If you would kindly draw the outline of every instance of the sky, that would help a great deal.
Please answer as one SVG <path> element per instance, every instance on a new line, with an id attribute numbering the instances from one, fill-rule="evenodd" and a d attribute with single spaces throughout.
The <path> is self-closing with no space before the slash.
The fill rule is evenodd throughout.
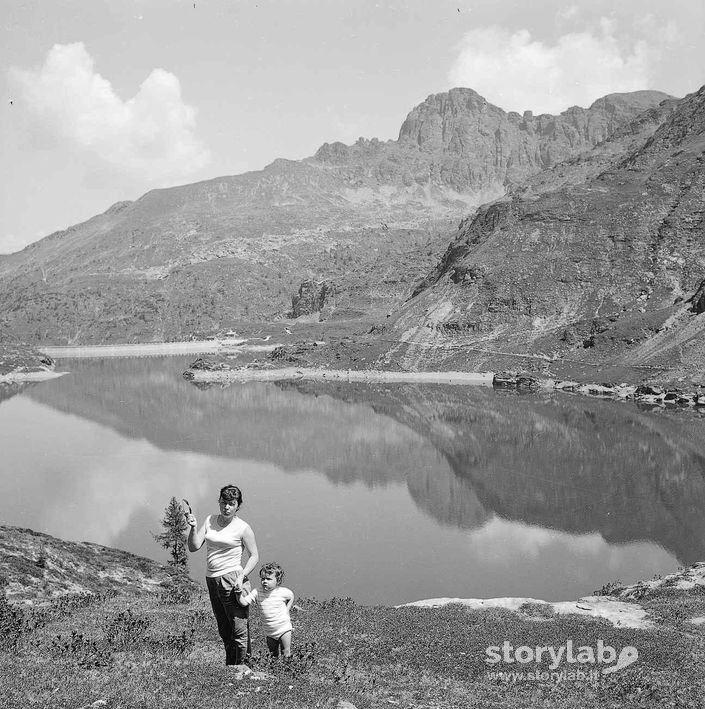
<path id="1" fill-rule="evenodd" d="M 118 201 L 137 198 L 149 190 L 261 169 L 276 158 L 300 159 L 312 155 L 323 142 L 354 142 L 358 137 L 395 139 L 407 113 L 428 96 L 458 86 L 470 87 L 504 110 L 557 113 L 573 105 L 586 106 L 607 93 L 654 88 L 681 97 L 705 84 L 705 3 L 689 0 L 401 0 L 54 0 L 0 0 L 0 82 L 4 96 L 0 104 L 0 253 L 11 253 L 53 232 L 88 219 Z"/>

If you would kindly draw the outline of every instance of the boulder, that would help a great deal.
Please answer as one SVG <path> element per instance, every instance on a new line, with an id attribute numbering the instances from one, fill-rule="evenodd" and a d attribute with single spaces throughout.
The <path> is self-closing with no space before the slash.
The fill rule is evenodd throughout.
<path id="1" fill-rule="evenodd" d="M 296 295 L 292 296 L 292 307 L 289 317 L 294 318 L 311 315 L 319 312 L 319 319 L 324 320 L 329 317 L 334 307 L 335 295 L 335 287 L 330 281 L 315 281 L 307 279 L 302 282 Z"/>
<path id="2" fill-rule="evenodd" d="M 517 375 L 513 373 L 509 372 L 499 372 L 494 375 L 493 382 L 493 386 L 498 387 L 515 387 L 517 384 Z"/>

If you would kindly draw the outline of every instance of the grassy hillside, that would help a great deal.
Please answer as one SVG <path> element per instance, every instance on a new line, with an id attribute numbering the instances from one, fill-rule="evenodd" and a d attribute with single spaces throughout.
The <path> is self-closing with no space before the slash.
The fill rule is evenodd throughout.
<path id="1" fill-rule="evenodd" d="M 13 636 L 7 626 L 15 621 L 5 605 L 0 613 L 3 630 L 0 658 L 0 689 L 5 707 L 197 707 L 342 707 L 345 700 L 359 709 L 384 706 L 452 708 L 491 707 L 518 709 L 530 706 L 570 708 L 671 706 L 699 707 L 705 688 L 704 626 L 685 623 L 687 616 L 705 614 L 704 595 L 673 590 L 672 602 L 650 601 L 657 623 L 649 630 L 618 629 L 606 622 L 567 615 L 553 618 L 527 603 L 522 614 L 505 610 L 469 611 L 458 605 L 435 609 L 362 607 L 349 600 L 303 600 L 295 612 L 295 655 L 291 663 L 269 662 L 256 612 L 252 621 L 255 673 L 243 679 L 237 670 L 223 666 L 222 650 L 205 596 L 201 595 L 184 604 L 172 604 L 152 593 L 137 597 L 101 595 L 92 602 L 52 611 Z M 598 639 L 617 648 L 638 647 L 639 661 L 619 672 L 588 681 L 509 682 L 489 677 L 484 648 L 508 641 L 515 647 L 562 646 L 571 637 L 576 645 L 596 646 Z M 503 667 L 528 672 L 548 669 L 532 663 Z"/>
<path id="2" fill-rule="evenodd" d="M 223 665 L 223 652 L 204 590 L 152 584 L 153 591 L 134 588 L 65 595 L 42 603 L 20 604 L 0 597 L 0 694 L 7 709 L 39 707 L 143 707 L 261 707 L 365 709 L 374 707 L 523 709 L 528 706 L 586 709 L 610 707 L 701 707 L 705 689 L 705 580 L 702 564 L 673 577 L 624 589 L 610 583 L 601 591 L 645 608 L 648 617 L 643 627 L 618 627 L 605 620 L 586 616 L 554 614 L 552 605 L 526 602 L 516 612 L 501 608 L 475 611 L 457 604 L 440 607 L 361 607 L 349 599 L 299 599 L 293 612 L 295 657 L 288 663 L 269 661 L 256 609 L 251 618 L 253 645 L 252 673 Z M 565 646 L 569 639 L 578 646 L 598 647 L 598 640 L 619 650 L 631 645 L 638 650 L 638 661 L 616 672 L 583 679 L 509 681 L 489 675 L 492 670 L 548 672 L 547 662 L 488 666 L 485 649 L 508 642 L 517 647 Z M 121 575 L 133 560 L 113 549 L 112 576 Z M 587 670 L 594 666 L 562 663 L 555 671 Z M 90 579 L 96 569 L 86 564 L 81 573 Z"/>

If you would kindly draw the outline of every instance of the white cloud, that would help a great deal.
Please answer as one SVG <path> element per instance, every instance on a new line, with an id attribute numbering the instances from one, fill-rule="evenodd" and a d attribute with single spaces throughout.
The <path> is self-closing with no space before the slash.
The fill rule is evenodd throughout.
<path id="1" fill-rule="evenodd" d="M 609 546 L 599 533 L 576 534 L 534 526 L 520 522 L 505 520 L 495 516 L 480 529 L 471 531 L 469 538 L 476 557 L 486 562 L 501 565 L 519 559 L 537 559 L 551 548 L 555 549 L 566 548 L 570 550 L 571 555 L 589 557 L 605 553 Z"/>
<path id="2" fill-rule="evenodd" d="M 148 180 L 167 179 L 191 173 L 205 166 L 209 160 L 208 150 L 195 135 L 195 110 L 182 100 L 180 83 L 175 75 L 162 69 L 153 70 L 133 97 L 126 101 L 117 96 L 110 82 L 95 71 L 93 60 L 81 42 L 67 45 L 56 44 L 50 51 L 43 66 L 38 70 L 11 69 L 11 74 L 21 90 L 21 96 L 31 116 L 50 134 L 83 150 L 104 165 L 121 172 Z"/>
<path id="3" fill-rule="evenodd" d="M 449 80 L 453 86 L 464 86 L 474 89 L 488 100 L 506 110 L 557 113 L 573 105 L 588 106 L 598 98 L 607 94 L 648 88 L 648 69 L 652 51 L 644 40 L 636 41 L 626 53 L 615 38 L 615 23 L 604 18 L 600 23 L 600 33 L 580 32 L 564 34 L 553 45 L 533 40 L 528 30 L 523 29 L 513 33 L 498 26 L 479 28 L 468 32 L 458 46 L 458 55 L 449 73 Z"/>

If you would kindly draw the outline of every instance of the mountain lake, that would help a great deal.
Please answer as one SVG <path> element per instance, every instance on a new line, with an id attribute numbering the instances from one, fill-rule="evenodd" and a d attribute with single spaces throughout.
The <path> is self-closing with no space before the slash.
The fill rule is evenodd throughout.
<path id="1" fill-rule="evenodd" d="M 286 583 L 298 596 L 351 597 L 362 604 L 395 604 L 436 597 L 530 597 L 551 600 L 577 599 L 616 579 L 626 583 L 671 572 L 705 557 L 705 417 L 696 411 L 652 408 L 561 393 L 525 394 L 479 386 L 237 383 L 229 386 L 192 384 L 181 376 L 195 355 L 164 357 L 59 360 L 56 368 L 66 376 L 24 388 L 0 402 L 0 446 L 4 454 L 0 480 L 0 517 L 3 523 L 34 529 L 68 540 L 97 542 L 166 562 L 167 555 L 153 539 L 170 498 L 188 498 L 200 522 L 206 514 L 217 513 L 218 488 L 230 482 L 243 488 L 244 502 L 240 515 L 254 528 L 262 562 L 276 560 L 286 569 Z M 204 549 L 189 556 L 191 575 L 202 580 L 205 568 Z"/>

